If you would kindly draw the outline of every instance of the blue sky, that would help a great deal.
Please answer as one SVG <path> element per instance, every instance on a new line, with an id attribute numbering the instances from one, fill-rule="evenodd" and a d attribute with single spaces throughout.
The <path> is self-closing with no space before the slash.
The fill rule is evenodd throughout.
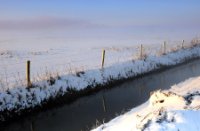
<path id="1" fill-rule="evenodd" d="M 200 29 L 200 0 L 8 0 L 2 0 L 0 6 L 0 30 L 12 30 L 16 31 L 27 30 L 29 31 L 34 30 L 45 30 L 49 29 L 56 30 L 85 30 L 88 34 L 93 33 L 88 30 L 95 30 L 95 32 L 100 34 L 104 32 L 103 29 L 108 32 L 118 32 L 120 35 L 120 32 L 129 34 L 135 31 L 147 31 L 151 32 L 151 30 L 167 31 L 177 29 L 176 31 L 182 32 L 185 27 L 185 31 L 194 29 L 195 33 L 199 33 L 195 30 Z"/>

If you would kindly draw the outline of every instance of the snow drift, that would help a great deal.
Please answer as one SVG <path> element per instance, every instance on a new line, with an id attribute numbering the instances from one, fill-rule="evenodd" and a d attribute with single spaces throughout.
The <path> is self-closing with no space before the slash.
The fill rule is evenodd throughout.
<path id="1" fill-rule="evenodd" d="M 123 115 L 118 117 L 106 124 L 102 125 L 92 131 L 122 131 L 120 130 L 127 131 L 168 131 L 189 131 L 187 130 L 198 131 L 200 128 L 200 76 L 195 78 L 191 78 L 177 85 L 172 86 L 171 89 L 162 91 L 160 90 L 153 92 L 152 93 L 149 101 L 139 107 L 133 109 L 129 112 Z"/>

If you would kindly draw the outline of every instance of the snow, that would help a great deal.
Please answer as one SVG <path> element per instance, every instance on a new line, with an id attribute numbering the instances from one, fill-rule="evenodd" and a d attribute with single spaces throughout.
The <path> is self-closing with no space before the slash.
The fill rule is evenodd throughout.
<path id="1" fill-rule="evenodd" d="M 179 130 L 184 131 L 192 130 L 193 131 L 199 131 L 200 127 L 199 122 L 200 112 L 195 110 L 188 110 L 182 111 L 184 110 L 180 110 L 176 111 L 171 111 L 166 113 L 166 117 L 167 117 L 165 121 L 161 123 L 159 123 L 155 121 L 153 121 L 151 125 L 144 130 L 147 131 L 167 131 L 165 130 L 175 131 Z"/>
<path id="2" fill-rule="evenodd" d="M 134 108 L 129 112 L 117 117 L 109 122 L 98 127 L 91 131 L 122 131 L 120 130 L 127 131 L 178 131 L 176 130 L 185 131 L 191 130 L 194 131 L 199 131 L 200 127 L 200 89 L 200 77 L 194 77 L 196 78 L 191 78 L 185 81 L 173 86 L 168 90 L 160 90 L 152 92 L 149 100 L 145 103 L 138 107 Z"/>
<path id="3" fill-rule="evenodd" d="M 107 67 L 111 66 L 115 64 L 121 63 L 132 60 L 137 60 L 140 55 L 140 44 L 135 41 L 124 42 L 126 41 L 115 42 L 111 41 L 101 41 L 103 40 L 96 41 L 92 40 L 84 41 L 60 39 L 30 39 L 14 39 L 12 42 L 6 39 L 2 42 L 0 42 L 0 90 L 4 90 L 18 86 L 24 85 L 26 83 L 25 79 L 26 73 L 26 61 L 29 60 L 31 61 L 31 80 L 34 82 L 40 81 L 46 79 L 47 76 L 52 75 L 64 75 L 81 71 L 96 69 L 101 68 L 101 61 L 102 49 L 106 49 L 105 65 L 103 66 Z M 143 44 L 143 51 L 144 55 L 153 56 L 161 55 L 163 41 L 159 40 L 149 40 L 139 42 Z M 181 48 L 182 40 L 176 41 L 167 41 L 167 53 L 177 49 Z M 184 42 L 184 46 L 187 47 L 191 45 L 189 40 Z"/>
<path id="4" fill-rule="evenodd" d="M 0 111 L 2 112 L 7 110 L 10 111 L 20 112 L 21 110 L 29 108 L 34 108 L 35 106 L 39 106 L 50 99 L 53 99 L 66 93 L 70 93 L 70 91 L 79 91 L 88 88 L 92 88 L 98 85 L 104 85 L 115 80 L 125 79 L 130 77 L 134 77 L 145 73 L 154 70 L 167 66 L 175 65 L 191 59 L 200 57 L 200 46 L 193 46 L 195 47 L 190 47 L 176 51 L 168 52 L 166 55 L 149 53 L 145 58 L 141 59 L 133 59 L 132 53 L 134 49 L 128 48 L 119 53 L 114 52 L 119 56 L 125 52 L 124 56 L 116 62 L 113 62 L 120 57 L 107 56 L 105 62 L 107 63 L 103 69 L 98 66 L 98 67 L 86 65 L 88 67 L 84 70 L 76 69 L 74 72 L 73 69 L 67 68 L 69 69 L 67 73 L 62 69 L 58 73 L 53 74 L 55 70 L 46 70 L 44 77 L 39 75 L 35 81 L 32 80 L 33 88 L 26 88 L 26 84 L 23 84 L 23 79 L 20 75 L 16 77 L 18 84 L 10 85 L 8 81 L 4 83 L 0 79 L 0 84 L 1 88 L 0 93 Z M 4 61 L 4 62 L 11 61 L 15 59 L 19 59 L 20 61 L 25 59 L 20 59 L 20 57 L 24 55 L 28 58 L 31 57 L 25 53 L 27 52 L 20 52 L 16 51 L 14 56 L 9 59 L 4 55 L 0 56 Z M 73 60 L 72 58 L 67 58 L 59 53 L 57 59 L 51 59 L 51 54 L 58 52 L 54 50 L 50 53 L 44 55 L 44 58 L 49 60 L 54 63 L 64 61 L 60 58 L 62 58 Z M 89 60 L 94 63 L 100 60 L 101 57 L 96 57 L 99 55 L 91 55 L 88 59 L 88 53 L 86 57 L 88 61 L 83 61 L 88 64 Z M 34 58 L 36 62 L 35 65 L 43 65 L 44 63 L 36 60 L 38 56 L 34 54 Z M 16 68 L 10 68 L 7 64 L 3 65 L 11 70 L 20 71 L 15 63 Z M 59 52 L 66 52 L 67 48 L 63 48 L 62 50 L 59 50 Z M 85 55 L 78 53 L 82 60 Z M 33 65 L 32 63 L 31 67 L 38 67 Z M 97 50 L 89 50 L 94 52 Z M 108 54 L 112 52 L 112 49 L 109 53 L 107 50 Z M 81 63 L 78 63 L 80 68 Z M 54 66 L 55 69 L 59 66 Z M 126 51 L 130 49 L 130 52 Z M 1 117 L 0 120 L 4 120 Z M 8 74 L 13 74 L 11 73 L 5 73 Z M 40 54 L 39 52 L 35 54 Z M 111 61 L 109 64 L 109 59 Z M 94 57 L 90 60 L 91 57 Z M 2 70 L 4 68 L 0 68 Z M 40 53 L 43 54 L 44 52 Z M 33 71 L 34 74 L 34 68 Z"/>

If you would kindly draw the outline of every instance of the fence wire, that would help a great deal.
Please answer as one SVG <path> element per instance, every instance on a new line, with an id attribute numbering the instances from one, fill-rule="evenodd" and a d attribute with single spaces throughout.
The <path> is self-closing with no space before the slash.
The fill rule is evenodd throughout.
<path id="1" fill-rule="evenodd" d="M 32 82 L 39 81 L 46 79 L 50 76 L 62 75 L 66 75 L 71 73 L 75 73 L 81 71 L 96 69 L 101 69 L 102 51 L 104 49 L 96 48 L 98 49 L 75 50 L 71 52 L 66 53 L 65 49 L 60 50 L 56 50 L 52 52 L 40 53 L 36 53 L 32 52 L 21 56 L 14 56 L 11 52 L 5 53 L 0 53 L 0 90 L 4 90 L 8 88 L 11 88 L 23 85 L 26 85 L 26 61 L 29 60 L 31 61 L 31 78 Z M 104 48 L 106 52 L 105 54 L 104 67 L 108 67 L 114 64 L 122 63 L 127 61 L 140 59 L 141 55 L 141 51 L 142 49 L 142 54 L 147 56 L 151 55 L 158 56 L 162 55 L 164 48 L 163 43 L 159 45 L 157 44 L 147 45 L 140 43 L 143 45 L 141 50 L 141 45 L 129 46 L 123 47 L 110 47 Z M 166 53 L 172 52 L 183 48 L 187 48 L 200 42 L 200 41 L 191 41 L 193 42 L 185 41 L 166 41 Z M 9 54 L 12 54 L 12 57 L 4 57 Z"/>

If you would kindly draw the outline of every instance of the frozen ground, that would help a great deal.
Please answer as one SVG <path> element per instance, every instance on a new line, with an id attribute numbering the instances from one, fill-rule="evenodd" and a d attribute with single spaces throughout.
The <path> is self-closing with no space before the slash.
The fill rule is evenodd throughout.
<path id="1" fill-rule="evenodd" d="M 105 124 L 103 124 L 92 131 L 150 131 L 190 131 L 188 130 L 195 131 L 200 131 L 200 110 L 199 112 L 200 106 L 200 76 L 195 78 L 191 78 L 177 85 L 172 86 L 171 89 L 162 91 L 160 90 L 152 92 L 150 99 L 145 103 L 137 108 L 133 108 L 130 112 L 124 114 L 116 118 Z"/>
<path id="2" fill-rule="evenodd" d="M 101 59 L 102 49 L 106 49 L 105 67 L 108 67 L 114 64 L 118 64 L 126 61 L 135 60 L 139 59 L 140 53 L 140 44 L 143 44 L 143 54 L 150 55 L 160 55 L 163 50 L 163 44 L 164 40 L 153 40 L 133 41 L 129 40 L 125 41 L 100 40 L 99 41 L 93 40 L 84 40 L 84 42 L 76 40 L 70 40 L 59 38 L 60 39 L 47 38 L 21 39 L 7 40 L 7 39 L 0 40 L 0 90 L 4 90 L 19 86 L 23 86 L 27 83 L 25 82 L 26 70 L 26 61 L 31 59 L 31 78 L 32 82 L 37 82 L 42 80 L 47 79 L 47 76 L 64 75 L 78 72 L 93 69 L 97 69 L 101 68 Z M 170 41 L 168 39 L 166 46 L 166 51 L 169 52 L 181 48 L 182 44 L 182 40 L 178 40 Z M 185 47 L 190 46 L 190 40 L 185 40 L 184 45 Z"/>

